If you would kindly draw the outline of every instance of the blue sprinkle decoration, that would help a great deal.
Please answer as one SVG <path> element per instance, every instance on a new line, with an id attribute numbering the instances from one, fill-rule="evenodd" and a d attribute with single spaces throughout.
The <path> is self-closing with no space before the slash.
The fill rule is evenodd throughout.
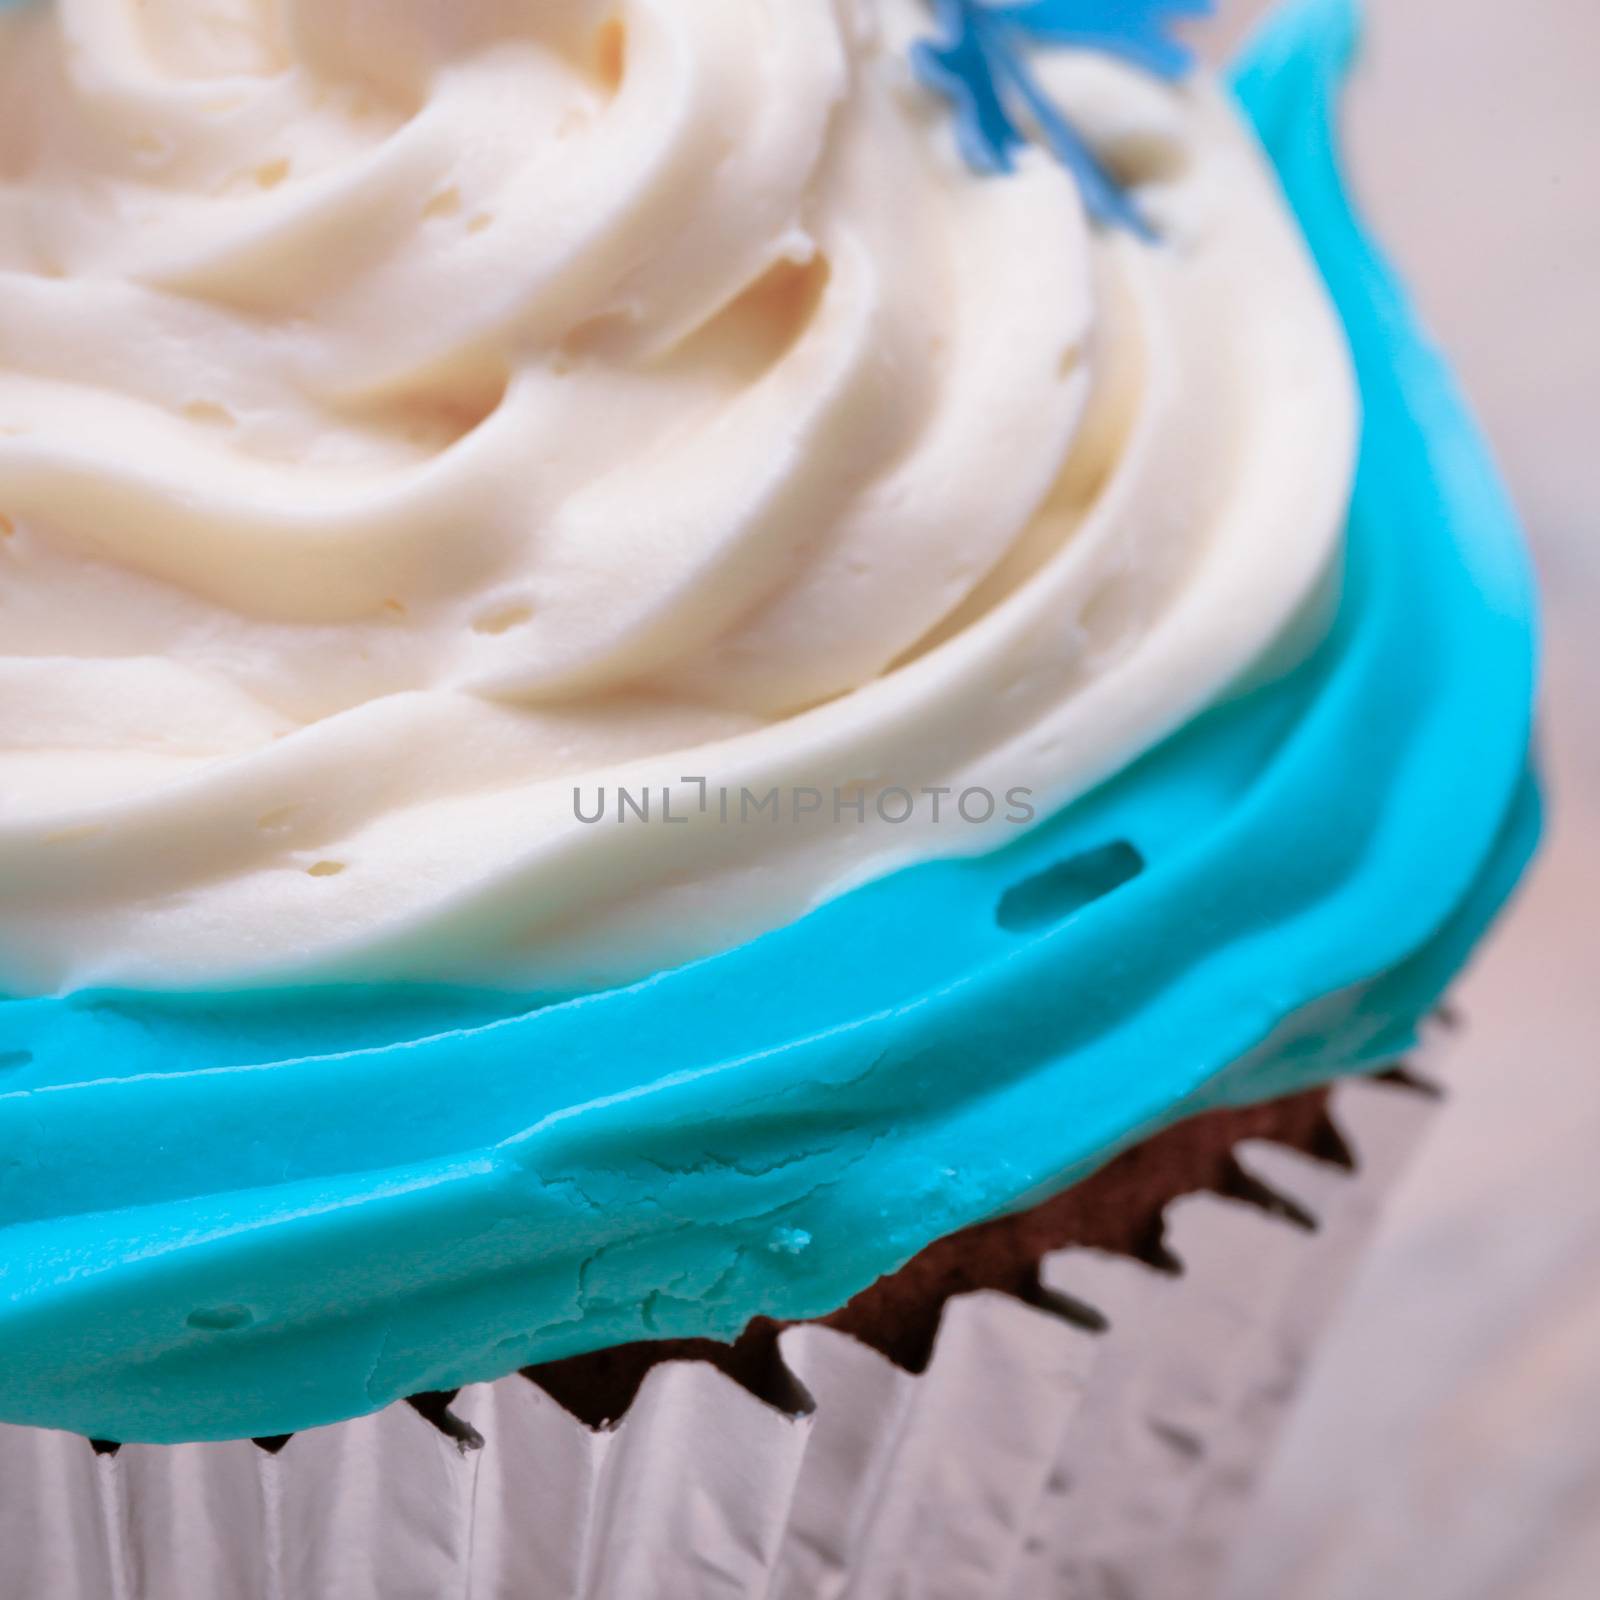
<path id="1" fill-rule="evenodd" d="M 979 173 L 994 174 L 1014 171 L 1016 153 L 1031 141 L 1018 124 L 1025 117 L 1049 151 L 1076 177 L 1090 214 L 1104 224 L 1122 227 L 1151 243 L 1155 233 L 1137 206 L 1085 140 L 1042 90 L 1027 61 L 1029 46 L 1070 46 L 1101 51 L 1170 82 L 1182 78 L 1194 67 L 1194 54 L 1169 33 L 1174 20 L 1212 14 L 1212 0 L 932 0 L 940 38 L 917 42 L 912 51 L 913 68 L 924 83 L 953 103 L 959 143 L 966 161 Z"/>

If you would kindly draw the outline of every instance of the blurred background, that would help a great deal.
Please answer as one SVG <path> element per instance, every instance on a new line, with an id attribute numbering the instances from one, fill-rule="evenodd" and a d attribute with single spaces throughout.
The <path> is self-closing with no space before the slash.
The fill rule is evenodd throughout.
<path id="1" fill-rule="evenodd" d="M 1319 1363 L 1226 1600 L 1591 1600 L 1600 1593 L 1600 88 L 1600 2 L 1587 0 L 1367 0 L 1369 38 L 1346 129 L 1358 194 L 1462 373 L 1520 503 L 1543 575 L 1548 631 L 1544 736 L 1553 810 L 1551 843 L 1535 878 L 1458 998 L 1467 1026 L 1452 1077 L 1454 1099 L 1411 1177 Z M 1223 0 L 1222 43 L 1243 34 L 1262 0 Z"/>

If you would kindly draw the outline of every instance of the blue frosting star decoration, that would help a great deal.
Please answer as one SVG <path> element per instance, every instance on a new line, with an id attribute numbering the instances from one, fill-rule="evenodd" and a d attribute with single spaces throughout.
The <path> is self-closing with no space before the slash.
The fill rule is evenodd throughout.
<path id="1" fill-rule="evenodd" d="M 1019 123 L 1030 123 L 1036 135 L 1077 180 L 1090 213 L 1100 222 L 1125 227 L 1147 241 L 1155 236 L 1145 217 L 1085 140 L 1043 91 L 1027 60 L 1030 45 L 1067 46 L 1104 52 L 1167 80 L 1177 80 L 1192 70 L 1194 54 L 1169 31 L 1177 19 L 1211 14 L 1214 0 L 962 0 L 931 0 L 940 37 L 913 47 L 913 67 L 922 81 L 954 104 L 960 146 L 971 167 L 986 174 L 1013 171 L 1016 153 L 1031 142 Z"/>

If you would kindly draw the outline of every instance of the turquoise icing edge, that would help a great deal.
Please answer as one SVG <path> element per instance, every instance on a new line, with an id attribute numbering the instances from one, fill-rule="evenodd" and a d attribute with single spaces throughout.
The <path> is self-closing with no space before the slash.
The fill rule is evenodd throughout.
<path id="1" fill-rule="evenodd" d="M 1346 321 L 1366 403 L 1344 599 L 1331 634 L 1311 661 L 1201 718 L 1103 788 L 990 857 L 919 865 L 740 949 L 619 991 L 538 1007 L 476 992 L 367 990 L 176 997 L 101 994 L 0 1004 L 0 1418 L 132 1442 L 273 1435 L 362 1414 L 408 1394 L 495 1378 L 520 1366 L 641 1338 L 734 1335 L 751 1315 L 820 1316 L 937 1237 L 1059 1189 L 1158 1127 L 1205 1108 L 1260 1099 L 1387 1063 L 1403 1051 L 1517 881 L 1539 836 L 1539 797 L 1528 767 L 1535 671 L 1534 594 L 1513 512 L 1453 379 L 1347 205 L 1332 152 L 1335 100 L 1357 36 L 1351 0 L 1300 0 L 1277 13 L 1235 69 L 1235 84 L 1277 167 Z"/>

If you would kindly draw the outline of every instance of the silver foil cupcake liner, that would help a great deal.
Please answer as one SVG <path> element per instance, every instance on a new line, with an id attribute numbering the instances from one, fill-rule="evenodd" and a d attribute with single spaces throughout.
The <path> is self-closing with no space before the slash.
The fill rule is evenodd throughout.
<path id="1" fill-rule="evenodd" d="M 100 1450 L 70 1435 L 0 1426 L 0 1600 L 836 1600 L 1198 1600 L 1212 1591 L 1302 1364 L 1431 1109 L 1427 1096 L 1389 1083 L 1354 1081 L 1334 1090 L 1333 1116 L 1356 1160 L 1353 1171 L 1265 1143 L 1237 1147 L 1251 1197 L 1186 1196 L 1166 1210 L 1166 1269 L 1081 1249 L 1049 1257 L 1042 1277 L 1056 1304 L 1044 1310 L 984 1292 L 948 1304 L 929 1369 L 915 1377 L 831 1329 L 802 1325 L 780 1336 L 796 1402 L 790 1411 L 760 1400 L 702 1362 L 654 1367 L 620 1425 L 589 1430 L 524 1377 L 464 1391 L 432 1422 L 412 1404 L 280 1442 Z"/>

